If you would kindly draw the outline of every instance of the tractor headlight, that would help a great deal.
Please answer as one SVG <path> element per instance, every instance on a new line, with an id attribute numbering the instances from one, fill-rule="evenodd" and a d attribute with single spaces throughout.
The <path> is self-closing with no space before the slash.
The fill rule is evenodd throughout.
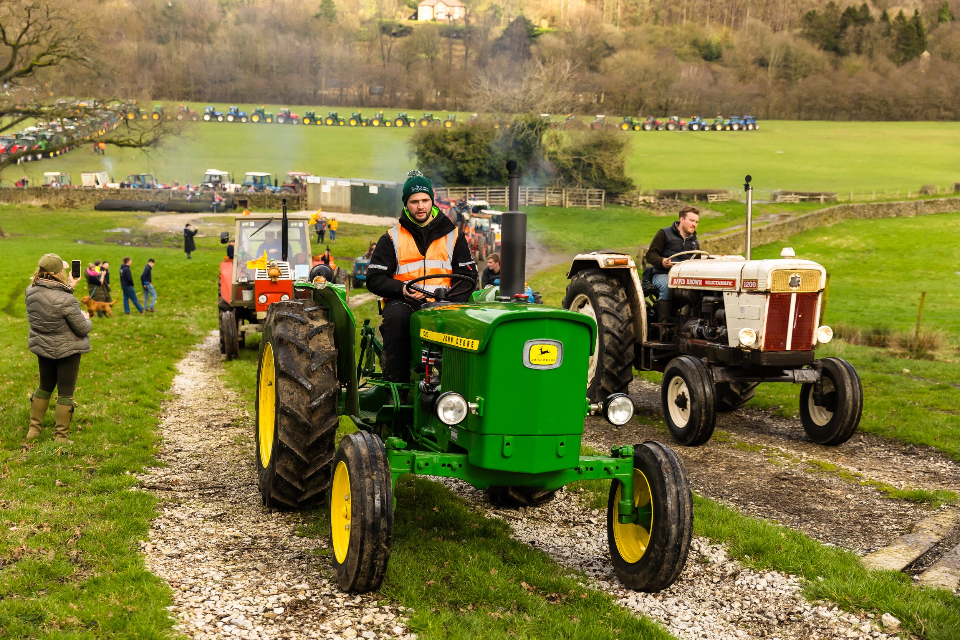
<path id="1" fill-rule="evenodd" d="M 630 421 L 634 413 L 634 406 L 632 401 L 626 394 L 620 393 L 616 393 L 607 397 L 603 404 L 603 413 L 606 420 L 611 424 L 618 427 L 623 425 Z"/>
<path id="2" fill-rule="evenodd" d="M 740 343 L 744 346 L 749 347 L 755 345 L 757 338 L 757 331 L 747 326 L 739 331 L 738 336 Z"/>
<path id="3" fill-rule="evenodd" d="M 820 344 L 825 344 L 831 341 L 833 337 L 833 330 L 828 326 L 825 325 L 818 328 L 817 333 L 817 339 Z"/>
<path id="4" fill-rule="evenodd" d="M 280 298 L 281 301 L 286 301 L 290 300 L 290 296 L 287 294 L 282 294 Z"/>
<path id="5" fill-rule="evenodd" d="M 266 304 L 268 299 L 266 294 L 260 294 L 258 297 L 258 302 L 261 304 Z"/>
<path id="6" fill-rule="evenodd" d="M 437 399 L 436 406 L 436 413 L 438 418 L 445 424 L 450 426 L 458 424 L 463 421 L 468 412 L 468 404 L 464 397 L 455 392 L 450 391 L 444 393 Z"/>

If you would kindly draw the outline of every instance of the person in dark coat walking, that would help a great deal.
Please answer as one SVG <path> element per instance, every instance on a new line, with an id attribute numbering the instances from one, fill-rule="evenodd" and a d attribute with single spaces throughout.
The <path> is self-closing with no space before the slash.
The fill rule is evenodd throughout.
<path id="1" fill-rule="evenodd" d="M 123 302 L 125 314 L 130 315 L 130 300 L 135 305 L 140 314 L 144 313 L 144 309 L 140 305 L 135 288 L 131 270 L 132 260 L 130 257 L 123 257 L 120 269 L 120 281 L 123 294 Z"/>
<path id="2" fill-rule="evenodd" d="M 190 253 L 196 250 L 196 246 L 194 240 L 194 236 L 198 233 L 199 229 L 191 229 L 191 226 L 188 222 L 185 226 L 183 233 L 184 237 L 184 250 L 189 260 L 191 257 Z"/>
<path id="3" fill-rule="evenodd" d="M 34 439 L 41 435 L 41 427 L 54 390 L 58 393 L 55 409 L 55 439 L 65 444 L 73 444 L 67 438 L 74 411 L 74 394 L 78 377 L 81 354 L 91 351 L 89 337 L 93 325 L 73 294 L 76 281 L 67 274 L 65 262 L 56 254 L 46 254 L 40 260 L 31 282 L 24 293 L 29 328 L 28 347 L 38 358 L 40 380 L 37 388 L 31 395 L 30 421 L 27 440 Z"/>
<path id="4" fill-rule="evenodd" d="M 156 291 L 152 283 L 152 269 L 155 263 L 154 259 L 150 258 L 147 262 L 141 275 L 141 283 L 144 293 L 144 300 L 143 304 L 146 311 L 151 312 L 155 312 L 155 305 L 157 296 Z"/>
<path id="5" fill-rule="evenodd" d="M 112 302 L 112 297 L 111 293 L 109 264 L 108 261 L 103 261 L 101 265 L 101 283 L 104 290 L 105 302 Z"/>

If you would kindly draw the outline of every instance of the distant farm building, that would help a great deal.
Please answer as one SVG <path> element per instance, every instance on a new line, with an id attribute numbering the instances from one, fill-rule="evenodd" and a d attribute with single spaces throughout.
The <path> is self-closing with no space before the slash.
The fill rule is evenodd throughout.
<path id="1" fill-rule="evenodd" d="M 465 13 L 465 5 L 459 0 L 423 0 L 418 3 L 417 21 L 454 21 L 462 19 Z"/>

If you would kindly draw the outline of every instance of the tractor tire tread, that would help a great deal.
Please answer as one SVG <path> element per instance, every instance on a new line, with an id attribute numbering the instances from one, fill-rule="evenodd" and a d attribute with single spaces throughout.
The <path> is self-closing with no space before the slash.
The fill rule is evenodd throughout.
<path id="1" fill-rule="evenodd" d="M 270 304 L 264 324 L 265 333 L 263 342 L 272 341 L 277 364 L 276 370 L 278 425 L 279 433 L 273 455 L 276 459 L 275 481 L 267 487 L 261 472 L 261 491 L 266 505 L 297 509 L 317 505 L 323 498 L 332 478 L 331 465 L 335 451 L 335 435 L 338 424 L 337 403 L 339 384 L 336 374 L 336 349 L 333 337 L 333 328 L 327 317 L 327 309 L 316 306 L 306 307 L 303 301 L 286 301 Z"/>

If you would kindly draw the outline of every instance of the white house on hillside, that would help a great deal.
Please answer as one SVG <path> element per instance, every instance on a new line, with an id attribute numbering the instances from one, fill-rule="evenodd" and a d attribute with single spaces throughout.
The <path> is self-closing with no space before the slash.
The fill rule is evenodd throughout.
<path id="1" fill-rule="evenodd" d="M 465 9 L 464 4 L 459 0 L 423 0 L 418 3 L 417 21 L 429 21 L 433 20 L 444 21 L 454 21 L 464 18 Z"/>

